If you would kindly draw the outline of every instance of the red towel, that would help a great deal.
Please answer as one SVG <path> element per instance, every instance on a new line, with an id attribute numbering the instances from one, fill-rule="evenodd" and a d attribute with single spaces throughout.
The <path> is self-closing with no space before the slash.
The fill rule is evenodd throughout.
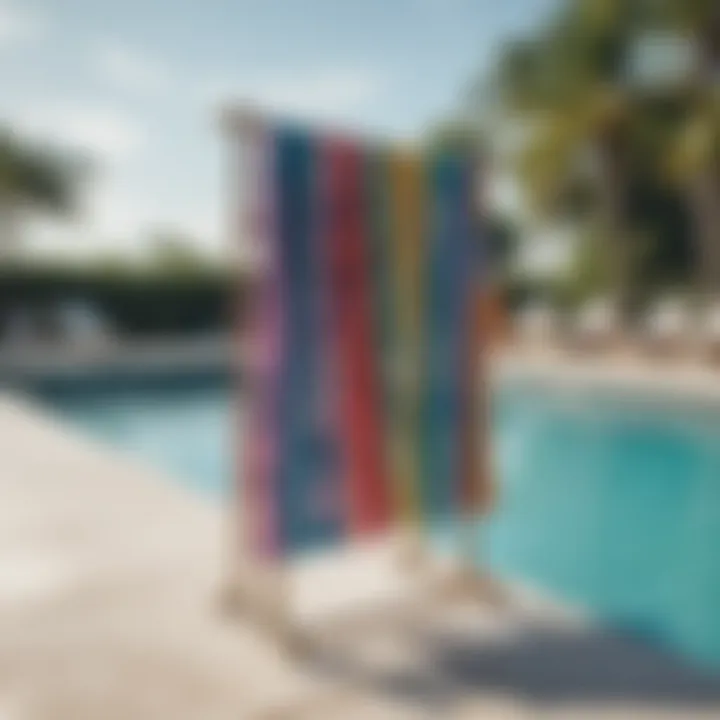
<path id="1" fill-rule="evenodd" d="M 341 140 L 327 140 L 323 149 L 321 192 L 325 194 L 323 206 L 327 208 L 324 230 L 332 308 L 332 332 L 339 371 L 339 391 L 341 448 L 345 471 L 344 483 L 349 530 L 352 535 L 364 535 L 386 528 L 391 516 L 389 485 L 387 481 L 383 448 L 378 358 L 375 338 L 370 291 L 371 286 L 369 265 L 368 216 L 365 205 L 363 174 L 364 166 L 362 155 L 357 148 Z"/>

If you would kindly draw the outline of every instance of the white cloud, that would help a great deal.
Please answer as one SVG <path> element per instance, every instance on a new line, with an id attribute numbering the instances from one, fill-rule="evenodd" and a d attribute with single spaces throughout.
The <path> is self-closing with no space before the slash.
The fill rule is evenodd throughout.
<path id="1" fill-rule="evenodd" d="M 131 237 L 137 233 L 142 220 L 138 199 L 131 198 L 109 178 L 103 182 L 96 183 L 90 195 L 86 200 L 88 208 L 87 222 L 96 235 L 114 241 Z"/>
<path id="2" fill-rule="evenodd" d="M 87 260 L 104 255 L 109 255 L 138 260 L 145 258 L 149 249 L 148 241 L 154 231 L 165 229 L 177 229 L 196 241 L 198 249 L 212 256 L 221 257 L 227 253 L 227 247 L 221 232 L 221 213 L 213 207 L 191 207 L 159 208 L 149 199 L 116 177 L 100 177 L 86 188 L 79 214 L 68 220 L 45 218 L 33 221 L 28 234 L 27 252 L 37 255 Z"/>
<path id="3" fill-rule="evenodd" d="M 351 68 L 324 69 L 301 72 L 289 76 L 266 74 L 232 83 L 218 83 L 210 88 L 211 100 L 215 103 L 226 102 L 230 100 L 246 102 L 265 111 L 283 114 L 298 118 L 329 122 L 354 122 L 358 111 L 375 101 L 383 89 L 383 82 L 379 76 L 365 69 Z"/>
<path id="4" fill-rule="evenodd" d="M 158 60 L 116 41 L 112 40 L 99 43 L 94 52 L 97 68 L 105 78 L 124 88 L 137 92 L 148 93 L 155 93 L 165 91 L 171 84 L 171 72 Z"/>
<path id="5" fill-rule="evenodd" d="M 129 257 L 138 257 L 142 255 L 144 238 L 140 231 L 148 225 L 139 197 L 132 197 L 113 175 L 96 178 L 85 188 L 78 214 L 66 220 L 47 218 L 36 220 L 30 227 L 28 249 L 31 253 L 79 259 L 88 259 L 107 253 Z"/>
<path id="6" fill-rule="evenodd" d="M 54 105 L 50 104 L 29 108 L 20 113 L 16 123 L 20 130 L 37 138 L 68 146 L 88 154 L 93 159 L 108 163 L 115 163 L 126 159 L 143 144 L 143 133 L 139 124 L 130 117 L 109 108 L 92 106 Z"/>
<path id="7" fill-rule="evenodd" d="M 8 120 L 19 133 L 34 141 L 48 143 L 79 152 L 91 162 L 91 171 L 80 189 L 78 213 L 68 219 L 40 218 L 31 225 L 28 234 L 28 251 L 82 257 L 113 250 L 136 252 L 136 248 L 116 247 L 117 242 L 139 243 L 135 236 L 145 220 L 145 205 L 152 201 L 143 194 L 140 182 L 129 180 L 128 173 L 135 172 L 135 154 L 145 143 L 145 130 L 135 117 L 115 107 L 80 101 L 74 102 L 53 100 L 28 100 L 8 114 Z"/>
<path id="8" fill-rule="evenodd" d="M 15 45 L 36 39 L 41 36 L 46 29 L 47 24 L 43 18 L 35 12 L 8 4 L 0 0 L 0 47 Z"/>

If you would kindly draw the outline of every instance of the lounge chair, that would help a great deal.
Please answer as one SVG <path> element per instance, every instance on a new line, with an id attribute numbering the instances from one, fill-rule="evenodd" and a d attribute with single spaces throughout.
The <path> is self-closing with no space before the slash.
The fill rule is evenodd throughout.
<path id="1" fill-rule="evenodd" d="M 606 298 L 597 298 L 590 301 L 579 310 L 575 319 L 573 335 L 574 345 L 580 349 L 596 351 L 606 349 L 618 341 L 620 333 L 620 325 L 617 310 L 615 303 Z"/>
<path id="2" fill-rule="evenodd" d="M 692 341 L 693 336 L 692 319 L 687 307 L 683 302 L 677 299 L 667 299 L 661 301 L 654 306 L 646 316 L 643 328 L 643 337 L 646 348 L 655 353 L 678 355 L 687 350 Z"/>
<path id="3" fill-rule="evenodd" d="M 536 304 L 527 307 L 519 315 L 517 326 L 522 344 L 537 347 L 549 347 L 556 340 L 557 326 L 557 317 L 554 311 L 548 305 Z"/>
<path id="4" fill-rule="evenodd" d="M 64 302 L 55 309 L 55 323 L 59 337 L 63 342 L 75 343 L 86 346 L 93 346 L 104 345 L 116 337 L 106 317 L 93 305 L 83 302 Z"/>

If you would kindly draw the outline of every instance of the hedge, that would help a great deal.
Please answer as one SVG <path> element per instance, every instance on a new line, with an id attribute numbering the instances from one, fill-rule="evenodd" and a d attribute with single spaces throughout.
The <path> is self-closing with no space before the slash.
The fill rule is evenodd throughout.
<path id="1" fill-rule="evenodd" d="M 227 330 L 233 317 L 242 310 L 246 293 L 245 283 L 219 271 L 215 272 L 205 271 L 179 276 L 171 276 L 156 274 L 128 273 L 108 275 L 96 271 L 24 269 L 0 270 L 0 331 L 4 331 L 9 318 L 20 309 L 31 313 L 36 317 L 51 314 L 52 308 L 63 302 L 80 302 L 94 307 L 119 334 L 141 337 L 159 334 L 182 334 L 215 333 Z"/>

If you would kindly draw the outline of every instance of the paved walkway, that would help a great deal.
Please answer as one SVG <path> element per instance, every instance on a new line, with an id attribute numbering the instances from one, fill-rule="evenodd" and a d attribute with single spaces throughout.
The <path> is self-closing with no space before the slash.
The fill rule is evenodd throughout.
<path id="1" fill-rule="evenodd" d="M 0 720 L 231 720 L 395 718 L 704 718 L 720 718 L 720 683 L 628 642 L 595 631 L 543 603 L 519 596 L 501 609 L 409 602 L 406 588 L 390 586 L 387 558 L 381 550 L 308 564 L 300 572 L 299 613 L 320 628 L 317 650 L 302 661 L 285 657 L 246 621 L 224 617 L 216 604 L 228 536 L 220 511 L 151 469 L 136 464 L 73 433 L 34 409 L 5 396 L 0 404 Z M 315 603 L 318 597 L 350 604 L 360 593 L 384 594 L 383 613 L 341 615 Z"/>

